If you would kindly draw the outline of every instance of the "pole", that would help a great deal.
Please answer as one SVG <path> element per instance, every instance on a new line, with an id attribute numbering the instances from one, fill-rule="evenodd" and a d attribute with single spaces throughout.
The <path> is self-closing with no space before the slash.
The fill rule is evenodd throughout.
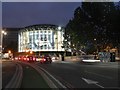
<path id="1" fill-rule="evenodd" d="M 4 35 L 8 34 L 4 31 L 3 32 L 1 28 L 0 31 L 1 29 L 0 37 L 1 35 L 0 40 L 1 38 L 0 43 L 0 49 L 1 47 L 0 51 L 1 55 L 0 59 L 2 60 L 2 51 L 3 39 L 3 35 Z"/>
<path id="2" fill-rule="evenodd" d="M 0 59 L 2 60 L 2 46 L 3 36 L 2 31 L 1 29 L 1 33 L 0 37 L 1 35 L 0 46 L 0 51 L 1 55 Z"/>

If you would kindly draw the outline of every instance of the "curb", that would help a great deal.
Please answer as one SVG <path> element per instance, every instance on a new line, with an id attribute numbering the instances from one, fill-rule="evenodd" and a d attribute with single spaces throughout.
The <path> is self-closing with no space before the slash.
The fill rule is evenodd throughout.
<path id="1" fill-rule="evenodd" d="M 66 89 L 68 87 L 66 87 L 58 80 L 52 75 L 44 69 L 40 67 L 39 67 L 42 71 L 43 69 L 44 74 L 45 73 L 50 77 L 56 82 L 57 82 L 58 85 L 62 88 Z"/>
<path id="2" fill-rule="evenodd" d="M 57 88 L 57 87 L 48 77 L 42 70 L 38 69 L 38 66 L 34 66 L 30 65 L 32 67 L 40 74 L 41 74 L 41 75 L 49 86 L 51 88 Z"/>

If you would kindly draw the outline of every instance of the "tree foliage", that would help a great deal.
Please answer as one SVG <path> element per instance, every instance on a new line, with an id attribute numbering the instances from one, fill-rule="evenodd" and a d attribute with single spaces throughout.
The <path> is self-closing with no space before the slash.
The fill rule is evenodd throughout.
<path id="1" fill-rule="evenodd" d="M 75 9 L 74 14 L 74 18 L 72 18 L 66 26 L 65 31 L 65 38 L 69 41 L 71 42 L 70 47 L 73 48 L 75 47 L 76 49 L 77 50 L 82 49 L 81 46 L 85 46 L 87 50 L 90 46 L 95 46 L 96 49 L 104 49 L 107 45 L 112 44 L 113 47 L 118 46 L 120 43 L 120 39 L 119 41 L 120 35 L 120 33 L 118 32 L 120 28 L 119 29 L 120 17 L 120 10 L 119 6 L 114 6 L 116 5 L 112 2 L 82 2 L 82 5 Z M 73 46 L 74 43 L 74 47 Z M 97 40 L 94 40 L 95 39 Z"/>

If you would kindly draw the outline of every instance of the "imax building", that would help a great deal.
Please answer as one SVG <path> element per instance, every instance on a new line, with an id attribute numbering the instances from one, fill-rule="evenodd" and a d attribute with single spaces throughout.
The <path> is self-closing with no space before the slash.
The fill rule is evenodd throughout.
<path id="1" fill-rule="evenodd" d="M 64 52 L 63 44 L 64 36 L 63 38 L 64 32 L 64 28 L 62 27 L 56 26 L 58 25 L 45 24 L 41 24 L 39 25 L 34 25 L 23 28 L 19 31 L 18 36 L 18 52 L 24 52 L 28 51 L 39 52 Z"/>

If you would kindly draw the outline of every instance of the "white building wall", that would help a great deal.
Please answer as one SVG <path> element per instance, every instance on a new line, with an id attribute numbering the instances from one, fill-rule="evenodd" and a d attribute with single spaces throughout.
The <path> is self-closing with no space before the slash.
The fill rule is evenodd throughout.
<path id="1" fill-rule="evenodd" d="M 57 29 L 55 30 L 51 29 L 47 30 L 49 29 L 43 30 L 45 29 L 39 30 L 35 30 L 35 28 L 31 28 L 34 30 L 31 31 L 27 30 L 23 32 L 20 33 L 18 37 L 19 37 L 19 43 L 18 47 L 19 45 L 19 50 L 17 51 L 22 52 L 24 52 L 29 49 L 29 51 L 64 51 L 63 47 L 62 49 L 63 43 L 63 39 L 64 41 L 63 35 L 63 31 Z M 43 39 L 42 41 L 41 39 L 41 34 Z M 46 42 L 45 39 L 45 34 L 46 36 Z M 49 39 L 48 35 L 49 37 L 50 35 L 50 41 Z M 45 50 L 45 46 L 46 44 L 46 48 Z M 31 37 L 31 41 L 30 39 Z M 42 48 L 43 46 L 43 50 Z"/>

